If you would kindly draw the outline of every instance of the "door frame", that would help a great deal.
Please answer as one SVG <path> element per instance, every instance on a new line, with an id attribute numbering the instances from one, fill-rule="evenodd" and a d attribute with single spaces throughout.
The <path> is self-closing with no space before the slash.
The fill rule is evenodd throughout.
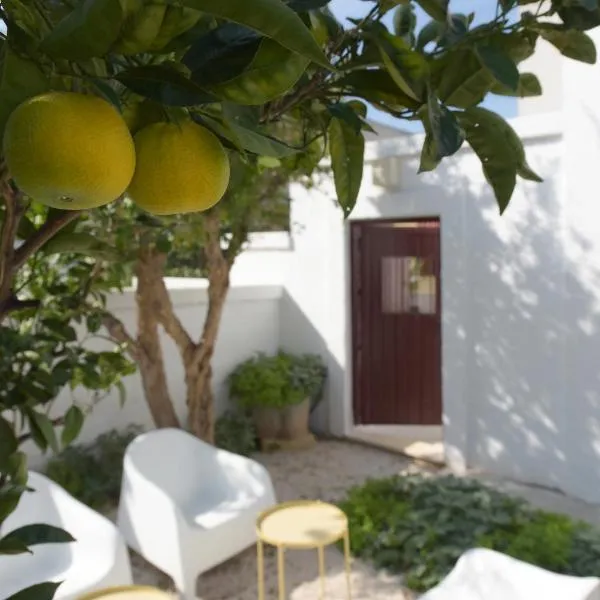
<path id="1" fill-rule="evenodd" d="M 344 431 L 346 436 L 352 438 L 403 451 L 411 443 L 419 441 L 443 442 L 443 425 L 391 425 L 362 425 L 356 424 L 354 405 L 353 289 L 352 242 L 351 228 L 352 224 L 388 223 L 438 221 L 440 236 L 440 272 L 439 281 L 440 323 L 440 338 L 441 402 L 442 422 L 445 414 L 444 398 L 444 342 L 443 267 L 444 260 L 443 251 L 443 232 L 444 228 L 443 217 L 440 212 L 430 213 L 425 212 L 412 214 L 408 210 L 397 217 L 350 218 L 346 222 L 344 229 L 344 238 L 345 312 L 345 355 L 347 368 L 344 373 Z"/>

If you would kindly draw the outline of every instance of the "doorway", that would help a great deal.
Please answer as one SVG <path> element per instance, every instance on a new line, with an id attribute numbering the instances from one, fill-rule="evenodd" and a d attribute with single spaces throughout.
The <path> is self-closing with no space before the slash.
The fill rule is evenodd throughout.
<path id="1" fill-rule="evenodd" d="M 440 225 L 438 219 L 405 221 L 359 221 L 351 223 L 351 272 L 353 403 L 355 425 L 440 425 L 442 417 L 441 350 Z"/>

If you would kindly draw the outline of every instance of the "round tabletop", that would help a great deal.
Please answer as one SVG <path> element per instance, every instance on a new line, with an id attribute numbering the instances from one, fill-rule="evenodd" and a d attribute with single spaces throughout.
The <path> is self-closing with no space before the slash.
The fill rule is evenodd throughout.
<path id="1" fill-rule="evenodd" d="M 173 600 L 177 597 L 173 594 L 150 586 L 132 585 L 128 586 L 111 587 L 84 595 L 78 598 L 78 600 Z"/>
<path id="2" fill-rule="evenodd" d="M 315 548 L 333 543 L 342 538 L 347 531 L 348 524 L 346 516 L 342 510 L 331 504 L 319 501 L 301 500 L 281 503 L 262 513 L 257 522 L 257 534 L 261 540 L 275 546 L 284 546 L 292 548 Z"/>

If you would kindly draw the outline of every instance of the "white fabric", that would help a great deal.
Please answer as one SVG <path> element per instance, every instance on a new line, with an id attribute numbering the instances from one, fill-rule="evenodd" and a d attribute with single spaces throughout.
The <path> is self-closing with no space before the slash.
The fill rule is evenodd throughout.
<path id="1" fill-rule="evenodd" d="M 57 589 L 55 600 L 74 600 L 84 593 L 96 591 L 105 587 L 133 584 L 128 552 L 122 537 L 112 522 L 75 499 L 61 487 L 43 475 L 35 472 L 29 472 L 28 486 L 36 491 L 23 493 L 17 508 L 2 524 L 1 535 L 26 525 L 36 523 L 44 523 L 60 527 L 70 533 L 77 541 L 69 543 L 41 544 L 32 547 L 33 554 L 25 554 L 9 556 L 0 555 L 0 599 L 4 599 L 24 588 L 46 581 L 64 581 Z"/>
<path id="2" fill-rule="evenodd" d="M 195 598 L 196 579 L 199 575 L 244 550 L 256 542 L 256 519 L 261 511 L 275 504 L 275 496 L 270 476 L 263 466 L 252 460 L 214 447 L 179 429 L 160 429 L 138 436 L 128 447 L 124 461 L 124 472 L 119 511 L 119 526 L 130 546 L 173 579 L 179 591 L 187 598 Z"/>
<path id="3" fill-rule="evenodd" d="M 600 579 L 593 577 L 582 578 L 557 574 L 489 549 L 478 548 L 469 550 L 463 554 L 451 572 L 440 584 L 422 596 L 419 600 L 600 600 Z"/>

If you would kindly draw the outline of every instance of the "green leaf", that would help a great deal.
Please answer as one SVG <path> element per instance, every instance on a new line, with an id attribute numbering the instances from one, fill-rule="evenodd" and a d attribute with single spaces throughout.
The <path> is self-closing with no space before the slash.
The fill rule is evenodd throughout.
<path id="1" fill-rule="evenodd" d="M 461 108 L 467 108 L 479 104 L 492 87 L 494 79 L 488 70 L 484 68 L 475 53 L 468 48 L 451 53 L 439 60 L 435 66 L 434 89 L 437 95 L 444 104 Z"/>
<path id="2" fill-rule="evenodd" d="M 432 18 L 439 21 L 446 21 L 447 15 L 449 0 L 417 0 L 417 4 Z"/>
<path id="3" fill-rule="evenodd" d="M 115 382 L 115 386 L 117 390 L 119 398 L 119 405 L 122 409 L 124 405 L 126 400 L 126 389 L 122 381 L 120 380 L 119 380 Z"/>
<path id="4" fill-rule="evenodd" d="M 600 24 L 600 8 L 589 10 L 583 6 L 576 6 L 570 5 L 565 2 L 559 7 L 557 11 L 564 24 L 567 29 L 574 29 L 582 31 L 586 31 L 592 29 Z"/>
<path id="5" fill-rule="evenodd" d="M 52 423 L 46 415 L 30 408 L 27 413 L 32 436 L 37 445 L 44 451 L 48 446 L 55 452 L 59 452 L 59 447 L 57 437 Z M 46 443 L 37 443 L 42 440 Z"/>
<path id="6" fill-rule="evenodd" d="M 43 583 L 39 583 L 22 590 L 5 599 L 6 600 L 53 600 L 56 590 L 63 582 L 45 582 Z"/>
<path id="7" fill-rule="evenodd" d="M 11 479 L 13 483 L 24 487 L 27 483 L 28 477 L 27 456 L 23 451 L 19 451 L 12 454 L 8 462 L 8 466 L 5 471 L 10 474 Z M 0 522 L 3 520 L 0 516 Z"/>
<path id="8" fill-rule="evenodd" d="M 84 423 L 84 413 L 78 406 L 72 405 L 65 414 L 64 421 L 64 425 L 61 436 L 61 443 L 63 447 L 68 446 L 71 442 L 77 438 L 80 433 Z"/>
<path id="9" fill-rule="evenodd" d="M 357 199 L 362 181 L 364 154 L 364 138 L 361 132 L 357 134 L 351 126 L 341 119 L 334 117 L 329 124 L 328 131 L 330 153 L 335 185 L 338 201 L 346 217 L 351 213 Z"/>
<path id="10" fill-rule="evenodd" d="M 31 220 L 25 215 L 19 221 L 17 233 L 17 237 L 21 240 L 25 240 L 29 238 L 36 233 L 37 229 Z"/>
<path id="11" fill-rule="evenodd" d="M 16 540 L 29 547 L 41 544 L 54 543 L 67 543 L 75 541 L 72 535 L 58 527 L 43 523 L 34 523 L 16 529 L 6 534 L 2 541 L 9 540 Z"/>
<path id="12" fill-rule="evenodd" d="M 432 171 L 436 169 L 441 160 L 436 143 L 431 133 L 427 132 L 422 149 L 420 160 L 419 173 Z"/>
<path id="13" fill-rule="evenodd" d="M 135 0 L 84 0 L 77 4 L 76 8 L 56 25 L 41 43 L 41 50 L 54 57 L 75 60 L 83 60 L 106 55 L 118 38 L 122 27 L 129 15 L 134 12 L 139 3 Z"/>
<path id="14" fill-rule="evenodd" d="M 411 3 L 398 6 L 395 11 L 393 21 L 394 31 L 395 35 L 402 37 L 411 36 L 414 32 L 416 24 L 416 16 Z"/>
<path id="15" fill-rule="evenodd" d="M 93 235 L 85 232 L 63 232 L 61 231 L 44 245 L 42 249 L 45 254 L 68 253 L 79 253 L 88 255 L 107 260 L 118 260 L 120 255 L 117 249 L 97 238 Z"/>
<path id="16" fill-rule="evenodd" d="M 519 72 L 515 63 L 501 50 L 490 45 L 479 44 L 475 46 L 475 51 L 481 63 L 490 73 L 496 81 L 505 87 L 516 91 L 519 83 Z"/>
<path id="17" fill-rule="evenodd" d="M 311 32 L 304 24 L 298 15 L 281 0 L 254 0 L 250 2 L 246 0 L 182 0 L 181 4 L 213 15 L 219 18 L 234 22 L 254 30 L 274 40 L 286 48 L 304 56 L 316 63 L 327 68 L 332 68 L 326 57 L 316 42 Z"/>
<path id="18" fill-rule="evenodd" d="M 48 81 L 44 74 L 35 63 L 19 56 L 11 49 L 9 45 L 5 43 L 2 70 L 2 76 L 0 84 L 0 139 L 2 139 L 8 118 L 15 108 L 25 100 L 49 90 L 50 86 Z"/>
<path id="19" fill-rule="evenodd" d="M 0 470 L 4 470 L 8 462 L 10 456 L 18 450 L 18 442 L 12 426 L 6 419 L 0 416 Z"/>
<path id="20" fill-rule="evenodd" d="M 337 38 L 343 31 L 341 24 L 337 20 L 329 9 L 326 7 L 319 10 L 311 10 L 309 16 L 314 36 L 320 45 L 324 45 L 328 40 Z"/>
<path id="21" fill-rule="evenodd" d="M 494 191 L 501 214 L 508 205 L 515 187 L 517 174 L 521 174 L 528 179 L 540 181 L 540 179 L 527 164 L 523 144 L 514 130 L 501 116 L 486 109 L 478 107 L 473 107 L 458 115 L 459 121 L 465 131 L 467 140 L 481 161 L 484 173 Z"/>
<path id="22" fill-rule="evenodd" d="M 167 254 L 171 251 L 172 247 L 172 243 L 171 239 L 169 235 L 165 233 L 161 233 L 156 240 L 155 244 L 157 249 L 160 253 Z"/>
<path id="23" fill-rule="evenodd" d="M 135 93 L 160 103 L 172 106 L 192 106 L 215 102 L 216 98 L 176 69 L 163 65 L 151 65 L 131 68 L 120 72 L 115 78 Z"/>
<path id="24" fill-rule="evenodd" d="M 528 164 L 524 156 L 522 162 L 518 165 L 517 169 L 517 173 L 521 178 L 539 183 L 543 182 L 543 179 L 536 173 L 533 170 Z"/>
<path id="25" fill-rule="evenodd" d="M 191 73 L 191 78 L 204 88 L 225 82 L 239 75 L 249 66 L 257 52 L 262 38 L 257 32 L 229 21 L 197 37 L 184 55 L 181 62 Z"/>
<path id="26" fill-rule="evenodd" d="M 532 73 L 521 73 L 519 79 L 519 83 L 516 90 L 512 90 L 497 83 L 492 87 L 491 92 L 498 95 L 511 96 L 524 98 L 525 97 L 531 97 L 540 96 L 542 93 L 542 87 L 537 77 Z"/>
<path id="27" fill-rule="evenodd" d="M 258 155 L 280 158 L 296 154 L 299 150 L 288 145 L 283 142 L 264 133 L 257 129 L 251 129 L 243 125 L 232 116 L 229 116 L 225 122 L 221 122 L 206 115 L 197 115 L 193 118 L 201 124 L 206 126 L 218 135 L 230 141 L 237 147 L 248 151 Z"/>
<path id="28" fill-rule="evenodd" d="M 118 38 L 111 49 L 113 53 L 128 55 L 132 55 L 149 52 L 161 29 L 166 12 L 168 7 L 164 4 L 152 3 L 146 3 L 126 20 L 121 28 Z"/>
<path id="29" fill-rule="evenodd" d="M 420 30 L 417 37 L 416 46 L 417 50 L 423 50 L 427 44 L 439 40 L 443 34 L 444 30 L 444 25 L 439 21 L 435 20 L 431 20 Z"/>
<path id="30" fill-rule="evenodd" d="M 380 69 L 370 69 L 368 70 L 359 70 L 348 73 L 335 84 L 342 88 L 350 96 L 358 96 L 370 102 L 383 102 L 394 108 L 402 109 L 404 108 L 417 109 L 421 104 L 413 98 L 401 92 L 396 84 L 387 71 Z"/>
<path id="31" fill-rule="evenodd" d="M 244 105 L 260 105 L 282 96 L 294 86 L 305 71 L 309 60 L 303 56 L 289 50 L 268 38 L 261 41 L 257 52 L 249 65 L 242 73 L 226 82 L 208 88 L 212 93 L 226 100 Z"/>
<path id="32" fill-rule="evenodd" d="M 340 119 L 350 126 L 355 133 L 359 134 L 363 128 L 363 120 L 366 115 L 366 107 L 362 105 L 359 113 L 355 110 L 350 102 L 340 102 L 328 106 L 328 110 L 332 116 Z"/>
<path id="33" fill-rule="evenodd" d="M 15 555 L 28 553 L 32 555 L 32 551 L 23 542 L 18 539 L 11 539 L 7 536 L 0 539 L 0 556 L 5 555 Z"/>
<path id="34" fill-rule="evenodd" d="M 381 33 L 374 39 L 380 51 L 383 62 L 388 72 L 402 92 L 414 100 L 420 102 L 424 87 L 423 83 L 428 70 L 427 62 L 421 54 L 412 50 L 405 41 L 400 38 L 392 36 L 386 33 Z"/>
<path id="35" fill-rule="evenodd" d="M 572 59 L 589 64 L 595 64 L 597 59 L 597 51 L 593 40 L 586 33 L 572 29 L 566 31 L 558 25 L 548 24 L 546 23 L 538 29 L 541 36 L 554 46 L 565 56 Z"/>
<path id="36" fill-rule="evenodd" d="M 4 521 L 8 515 L 12 513 L 16 508 L 22 494 L 27 488 L 23 485 L 15 485 L 11 483 L 10 484 L 6 484 L 0 487 L 0 523 Z"/>
<path id="37" fill-rule="evenodd" d="M 428 113 L 430 130 L 434 140 L 439 159 L 452 155 L 458 151 L 464 142 L 464 133 L 460 127 L 453 113 L 446 107 L 440 105 L 437 98 L 431 93 L 428 99 Z"/>

